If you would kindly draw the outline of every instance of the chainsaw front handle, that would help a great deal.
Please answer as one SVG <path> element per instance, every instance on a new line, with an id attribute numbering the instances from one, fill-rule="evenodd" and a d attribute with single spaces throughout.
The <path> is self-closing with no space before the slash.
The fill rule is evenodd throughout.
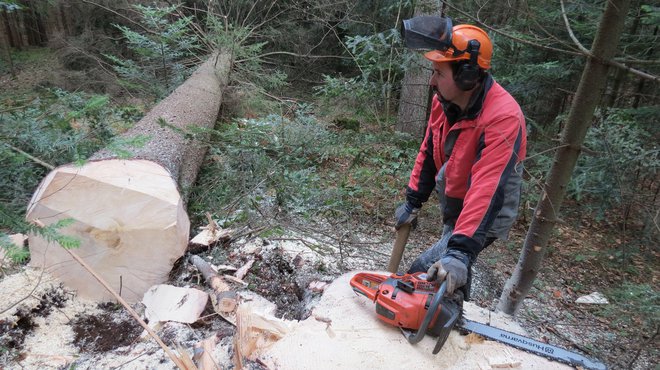
<path id="1" fill-rule="evenodd" d="M 411 344 L 415 344 L 419 342 L 423 339 L 430 324 L 434 317 L 441 302 L 446 291 L 446 281 L 444 281 L 440 287 L 437 293 L 436 292 L 426 314 L 419 329 L 414 335 L 407 331 L 403 331 L 404 335 Z"/>

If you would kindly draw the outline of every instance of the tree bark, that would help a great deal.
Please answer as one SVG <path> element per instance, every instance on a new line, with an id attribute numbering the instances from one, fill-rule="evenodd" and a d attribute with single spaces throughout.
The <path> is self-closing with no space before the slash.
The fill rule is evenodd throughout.
<path id="1" fill-rule="evenodd" d="M 395 129 L 400 132 L 406 132 L 420 139 L 424 137 L 427 121 L 430 114 L 430 103 L 432 96 L 432 92 L 429 86 L 429 80 L 430 74 L 429 70 L 430 62 L 426 60 L 423 56 L 417 54 L 415 65 L 408 68 L 404 75 L 400 97 L 397 119 Z M 443 11 L 437 8 L 436 2 L 424 1 L 417 5 L 414 14 L 416 16 L 420 15 L 437 13 Z"/>
<path id="2" fill-rule="evenodd" d="M 429 79 L 430 73 L 427 68 L 430 63 L 421 56 L 417 56 L 417 63 L 406 70 L 402 84 L 401 95 L 397 117 L 396 131 L 405 132 L 410 134 L 417 138 L 423 138 L 429 114 L 430 101 L 429 97 L 432 96 L 429 85 Z"/>
<path id="3" fill-rule="evenodd" d="M 72 236 L 81 242 L 81 247 L 75 251 L 116 290 L 128 301 L 135 302 L 153 285 L 165 282 L 174 262 L 183 255 L 188 243 L 189 221 L 185 209 L 185 198 L 179 191 L 177 180 L 184 188 L 191 185 L 201 164 L 206 148 L 202 143 L 183 134 L 189 125 L 210 129 L 214 126 L 231 65 L 229 56 L 219 55 L 211 58 L 169 96 L 163 100 L 132 128 L 121 136 L 125 139 L 146 134 L 150 139 L 144 146 L 135 150 L 129 160 L 119 159 L 115 153 L 106 149 L 98 152 L 84 165 L 67 165 L 56 168 L 42 181 L 28 205 L 27 221 L 49 225 L 63 219 L 73 219 L 73 224 L 61 229 L 61 233 Z M 98 300 L 111 300 L 112 296 L 94 281 L 60 246 L 37 235 L 30 235 L 31 264 L 36 267 L 43 267 L 70 287 L 77 290 L 81 296 Z"/>
<path id="4" fill-rule="evenodd" d="M 5 55 L 12 77 L 16 78 L 16 72 L 15 70 L 11 53 L 11 42 L 7 33 L 2 30 L 7 30 L 8 25 L 5 22 L 5 17 L 0 17 L 0 43 L 2 46 L 3 51 Z"/>
<path id="5" fill-rule="evenodd" d="M 525 241 L 520 257 L 513 274 L 506 284 L 496 308 L 508 314 L 514 314 L 528 293 L 541 266 L 552 230 L 556 222 L 566 191 L 567 186 L 578 158 L 585 137 L 596 107 L 605 87 L 608 67 L 601 61 L 611 59 L 615 54 L 629 6 L 630 0 L 612 0 L 607 2 L 591 51 L 593 56 L 589 58 L 582 74 L 561 139 L 561 144 L 550 170 Z"/>

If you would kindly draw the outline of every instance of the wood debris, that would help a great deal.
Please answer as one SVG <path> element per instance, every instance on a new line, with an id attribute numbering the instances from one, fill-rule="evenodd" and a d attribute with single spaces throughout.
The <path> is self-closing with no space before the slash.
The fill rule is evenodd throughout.
<path id="1" fill-rule="evenodd" d="M 251 268 L 255 261 L 254 259 L 250 259 L 249 261 L 235 272 L 234 276 L 239 279 L 242 280 L 248 272 L 250 268 Z"/>
<path id="2" fill-rule="evenodd" d="M 469 334 L 465 336 L 465 342 L 469 344 L 477 344 L 482 343 L 484 342 L 484 338 L 481 336 L 477 334 L 473 333 L 469 333 Z"/>
<path id="3" fill-rule="evenodd" d="M 315 293 L 319 293 L 323 292 L 328 285 L 328 283 L 327 282 L 319 281 L 312 281 L 308 286 L 308 290 Z"/>
<path id="4" fill-rule="evenodd" d="M 218 342 L 217 334 L 209 337 L 197 343 L 194 347 L 194 351 L 193 360 L 199 370 L 212 370 L 220 368 L 213 358 L 212 354 Z"/>
<path id="5" fill-rule="evenodd" d="M 261 297 L 253 297 L 253 299 L 240 305 L 236 312 L 236 325 L 237 329 L 234 339 L 234 343 L 236 356 L 234 360 L 237 367 L 242 366 L 243 359 L 247 358 L 253 361 L 257 359 L 256 355 L 258 351 L 267 349 L 284 336 L 291 330 L 290 323 L 285 320 L 279 319 L 273 315 L 275 308 L 274 304 Z"/>
<path id="6" fill-rule="evenodd" d="M 226 242 L 232 239 L 232 238 L 235 233 L 235 229 L 223 229 L 212 219 L 211 215 L 207 212 L 208 225 L 202 228 L 201 232 L 191 239 L 188 245 L 188 251 L 192 253 L 198 253 L 209 249 L 219 242 Z"/>
<path id="7" fill-rule="evenodd" d="M 231 275 L 226 274 L 222 277 L 234 283 L 239 284 L 245 287 L 247 287 L 249 284 L 243 280 Z"/>
<path id="8" fill-rule="evenodd" d="M 609 304 L 608 300 L 602 293 L 598 292 L 593 292 L 591 294 L 579 297 L 575 302 L 579 304 Z"/>
<path id="9" fill-rule="evenodd" d="M 517 368 L 521 367 L 521 360 L 513 356 L 513 354 L 507 349 L 505 349 L 495 356 L 488 357 L 488 361 L 491 368 L 496 369 L 500 369 Z"/>
<path id="10" fill-rule="evenodd" d="M 207 283 L 214 291 L 210 296 L 215 311 L 221 314 L 232 312 L 235 310 L 238 303 L 237 299 L 237 295 L 235 291 L 231 291 L 229 286 L 226 281 L 215 272 L 209 263 L 205 261 L 200 257 L 196 255 L 191 255 L 189 260 L 203 275 Z"/>
<path id="11" fill-rule="evenodd" d="M 149 322 L 168 321 L 172 321 L 186 323 L 195 323 L 203 311 L 208 300 L 208 294 L 200 290 L 192 288 L 182 288 L 164 284 L 154 286 L 147 291 L 143 297 L 142 302 L 145 306 L 145 315 Z"/>

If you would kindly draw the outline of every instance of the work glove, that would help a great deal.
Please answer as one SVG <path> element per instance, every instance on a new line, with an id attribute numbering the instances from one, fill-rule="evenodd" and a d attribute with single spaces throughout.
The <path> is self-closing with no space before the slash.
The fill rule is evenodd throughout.
<path id="1" fill-rule="evenodd" d="M 427 271 L 427 281 L 432 281 L 436 280 L 440 283 L 446 280 L 446 293 L 451 296 L 457 289 L 462 287 L 467 284 L 468 276 L 468 267 L 467 262 L 469 258 L 461 252 L 453 250 L 447 252 L 441 259 L 433 264 Z"/>
<path id="2" fill-rule="evenodd" d="M 409 224 L 411 225 L 413 229 L 417 227 L 417 218 L 420 208 L 414 206 L 408 202 L 405 202 L 398 207 L 395 212 L 395 229 L 398 230 L 404 225 Z"/>

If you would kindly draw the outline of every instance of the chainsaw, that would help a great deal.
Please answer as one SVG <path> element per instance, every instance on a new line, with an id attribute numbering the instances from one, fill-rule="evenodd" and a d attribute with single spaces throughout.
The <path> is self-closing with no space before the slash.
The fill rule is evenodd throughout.
<path id="1" fill-rule="evenodd" d="M 422 272 L 410 274 L 395 273 L 390 275 L 363 272 L 357 274 L 351 279 L 350 284 L 355 292 L 365 296 L 376 304 L 376 314 L 379 319 L 389 324 L 400 328 L 406 339 L 413 345 L 419 342 L 428 334 L 438 338 L 432 353 L 437 354 L 443 347 L 451 331 L 455 327 L 463 333 L 471 332 L 482 336 L 552 360 L 589 369 L 601 370 L 607 368 L 604 364 L 568 350 L 474 321 L 462 318 L 462 298 L 460 294 L 446 295 L 446 283 L 430 282 L 426 280 L 426 274 Z"/>

